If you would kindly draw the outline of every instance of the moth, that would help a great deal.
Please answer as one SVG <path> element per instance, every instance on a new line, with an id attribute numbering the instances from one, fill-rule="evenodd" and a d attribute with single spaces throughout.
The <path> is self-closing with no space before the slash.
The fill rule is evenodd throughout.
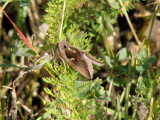
<path id="1" fill-rule="evenodd" d="M 70 45 L 69 42 L 68 42 L 64 39 L 58 44 L 57 49 L 57 53 L 60 58 L 64 60 L 64 62 L 65 62 L 75 69 L 77 71 L 87 78 L 89 79 L 93 79 L 93 72 L 94 74 L 93 64 L 100 66 L 104 65 L 95 58 L 89 54 L 86 53 Z"/>

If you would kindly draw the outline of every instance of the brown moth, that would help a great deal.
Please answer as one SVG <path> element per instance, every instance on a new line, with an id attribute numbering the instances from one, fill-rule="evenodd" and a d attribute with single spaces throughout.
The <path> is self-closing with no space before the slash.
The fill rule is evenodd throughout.
<path id="1" fill-rule="evenodd" d="M 92 79 L 93 77 L 94 70 L 93 68 L 93 64 L 100 66 L 104 65 L 95 58 L 89 54 L 86 53 L 70 45 L 69 42 L 68 43 L 65 39 L 61 41 L 58 45 L 57 49 L 57 53 L 59 56 L 61 58 L 68 64 L 73 67 L 73 68 L 84 76 L 89 79 Z"/>

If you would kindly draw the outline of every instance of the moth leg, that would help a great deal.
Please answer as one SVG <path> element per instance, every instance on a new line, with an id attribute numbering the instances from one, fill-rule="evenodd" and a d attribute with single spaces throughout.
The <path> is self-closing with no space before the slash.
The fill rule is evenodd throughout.
<path id="1" fill-rule="evenodd" d="M 70 58 L 69 61 L 71 61 L 76 60 L 74 58 Z"/>
<path id="2" fill-rule="evenodd" d="M 62 57 L 59 56 L 59 57 L 62 61 L 64 65 L 65 72 L 64 73 L 66 72 L 66 65 Z"/>
<path id="3" fill-rule="evenodd" d="M 66 73 L 66 65 L 63 59 L 62 58 L 63 65 L 64 63 L 64 69 Z"/>

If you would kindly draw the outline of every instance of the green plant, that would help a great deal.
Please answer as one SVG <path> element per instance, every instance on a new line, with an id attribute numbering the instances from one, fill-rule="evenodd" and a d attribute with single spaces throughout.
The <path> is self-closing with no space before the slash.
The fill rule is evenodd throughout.
<path id="1" fill-rule="evenodd" d="M 42 53 L 48 48 L 54 56 L 45 56 L 41 57 L 37 60 L 35 60 L 36 52 L 33 47 L 28 45 L 28 41 L 25 41 L 23 35 L 20 36 L 25 43 L 19 42 L 16 48 L 12 49 L 12 55 L 30 57 L 34 65 L 32 67 L 28 67 L 30 73 L 31 72 L 35 71 L 34 81 L 30 81 L 31 87 L 27 84 L 27 88 L 20 93 L 24 93 L 22 97 L 26 102 L 26 104 L 30 109 L 34 108 L 32 105 L 34 95 L 31 93 L 38 93 L 36 89 L 38 85 L 38 77 L 42 73 L 38 70 L 44 67 L 51 76 L 43 77 L 43 81 L 47 83 L 47 87 L 39 85 L 45 92 L 48 99 L 43 98 L 43 96 L 37 95 L 45 106 L 42 114 L 37 113 L 32 116 L 22 112 L 21 107 L 18 105 L 19 112 L 22 119 L 44 119 L 72 119 L 70 120 L 93 119 L 101 120 L 108 119 L 119 119 L 117 120 L 126 119 L 141 119 L 140 114 L 144 114 L 139 111 L 145 107 L 145 118 L 151 119 L 151 117 L 158 119 L 159 117 L 159 97 L 157 91 L 159 83 L 159 73 L 152 67 L 156 61 L 156 57 L 149 54 L 148 49 L 144 48 L 143 44 L 138 44 L 140 49 L 135 55 L 125 47 L 118 50 L 111 47 L 110 42 L 108 39 L 111 34 L 115 31 L 114 26 L 117 22 L 117 17 L 124 14 L 128 22 L 130 22 L 126 11 L 134 8 L 134 0 L 126 1 L 119 0 L 119 2 L 108 0 L 107 2 L 102 0 L 101 1 L 85 0 L 53 0 L 48 2 L 47 13 L 44 17 L 44 21 L 49 25 L 49 29 L 43 45 L 40 49 Z M 56 54 L 57 45 L 62 39 L 66 39 L 72 45 L 83 51 L 90 52 L 91 48 L 94 55 L 98 53 L 103 59 L 103 63 L 106 63 L 107 67 L 105 66 L 102 71 L 105 69 L 105 73 L 107 73 L 107 77 L 101 77 L 105 79 L 96 78 L 95 80 L 89 81 L 68 65 L 65 65 L 60 58 L 55 58 Z M 13 64 L 15 58 L 12 58 L 11 64 L 1 64 L 2 67 L 14 67 L 26 70 L 26 66 L 21 66 Z M 3 102 L 2 99 L 0 106 L 1 107 L 0 112 L 4 114 L 3 108 L 7 102 Z M 25 18 L 18 17 L 23 24 Z M 11 77 L 6 75 L 7 83 Z M 130 26 L 134 32 L 131 22 Z M 95 69 L 100 69 L 99 67 L 95 67 Z M 106 82 L 110 83 L 108 87 Z M 29 48 L 25 48 L 27 44 Z M 5 81 L 5 77 L 3 77 L 3 81 Z M 4 115 L 0 115 L 1 119 Z M 31 91 L 28 96 L 28 91 Z M 109 90 L 106 90 L 107 86 Z M 23 83 L 27 81 L 24 80 Z M 51 59 L 54 57 L 54 60 Z M 2 84 L 6 84 L 2 82 Z"/>
<path id="2" fill-rule="evenodd" d="M 56 43 L 63 38 L 67 38 L 73 46 L 77 47 L 82 50 L 87 49 L 92 49 L 87 39 L 84 38 L 87 36 L 80 35 L 79 28 L 88 31 L 88 35 L 93 38 L 96 38 L 96 46 L 101 39 L 105 40 L 112 31 L 112 24 L 116 23 L 116 21 L 118 14 L 122 14 L 120 10 L 120 6 L 117 6 L 118 11 L 115 12 L 115 9 L 106 9 L 105 5 L 103 0 L 100 6 L 99 12 L 91 5 L 97 2 L 89 2 L 86 4 L 92 6 L 83 7 L 79 9 L 71 15 L 72 11 L 74 11 L 72 4 L 68 1 L 53 1 L 48 4 L 50 6 L 47 10 L 48 14 L 45 16 L 45 20 L 50 24 L 50 28 L 48 36 L 49 36 L 49 42 Z M 79 83 L 77 81 L 78 77 L 74 70 L 70 69 L 64 70 L 63 64 L 59 64 L 55 63 L 53 68 L 51 64 L 48 66 L 50 70 L 54 69 L 53 74 L 58 77 L 53 79 L 49 78 L 44 78 L 43 80 L 48 83 L 50 83 L 54 86 L 56 86 L 53 91 L 45 88 L 46 93 L 50 94 L 54 100 L 50 102 L 48 102 L 45 116 L 49 113 L 51 118 L 62 119 L 88 119 L 88 115 L 93 114 L 95 115 L 96 119 L 105 119 L 106 116 L 102 113 L 102 114 L 99 113 L 102 109 L 109 110 L 101 104 L 94 102 L 98 99 L 93 97 L 95 93 L 90 92 L 96 85 L 95 81 L 91 82 L 83 82 L 82 86 L 76 87 Z M 122 118 L 128 119 L 128 109 L 129 111 L 128 103 L 130 100 L 129 96 L 131 87 L 131 78 L 138 79 L 137 74 L 148 69 L 148 65 L 155 62 L 156 58 L 153 56 L 149 58 L 148 54 L 146 49 L 144 49 L 137 54 L 137 59 L 138 63 L 135 63 L 133 67 L 131 64 L 132 54 L 125 48 L 120 50 L 117 54 L 115 59 L 113 53 L 105 41 L 106 49 L 108 53 L 108 57 L 104 54 L 107 62 L 111 69 L 109 76 L 106 80 L 111 82 L 115 85 L 123 87 L 125 86 L 126 90 L 125 99 L 125 114 L 123 117 L 119 111 L 118 113 L 119 119 Z M 129 62 L 125 65 L 120 65 L 119 63 L 128 58 L 129 56 Z M 137 91 L 139 92 L 142 91 L 138 88 L 142 88 L 143 85 L 138 82 L 137 86 Z M 134 7 L 131 1 L 125 10 L 128 10 Z M 66 7 L 65 12 L 63 11 L 64 3 L 67 5 L 72 7 Z M 111 53 L 114 60 L 113 64 L 110 59 Z M 119 73 L 115 76 L 112 75 L 115 70 Z M 103 96 L 107 95 L 104 89 L 101 95 Z M 95 19 L 85 19 L 89 16 L 90 17 L 94 16 Z M 99 80 L 98 84 L 98 88 L 101 88 L 101 83 Z M 64 12 L 64 22 L 63 19 L 62 12 Z M 120 103 L 117 104 L 119 105 L 118 110 L 120 111 Z M 149 85 L 151 82 L 144 81 Z M 91 83 L 95 86 L 89 87 Z M 62 32 L 60 26 L 63 25 Z M 117 112 L 112 110 L 112 114 Z M 88 110 L 90 109 L 94 107 L 96 109 Z M 73 5 L 76 6 L 76 1 Z M 53 22 L 51 22 L 52 18 L 54 19 Z M 81 94 L 80 89 L 82 89 L 82 93 Z M 99 91 L 102 89 L 95 89 Z M 77 24 L 81 22 L 83 24 Z M 125 79 L 124 76 L 128 76 Z M 110 96 L 110 92 L 107 94 Z M 82 105 L 79 103 L 85 103 Z M 82 97 L 81 95 L 86 94 Z M 73 109 L 76 107 L 78 109 Z M 141 95 L 145 93 L 141 93 Z M 55 66 L 58 65 L 58 67 Z M 109 100 L 109 98 L 106 99 Z"/>
<path id="3" fill-rule="evenodd" d="M 54 87 L 54 89 L 50 89 L 46 88 L 44 89 L 48 94 L 52 96 L 50 102 L 48 101 L 45 108 L 46 112 L 41 118 L 43 118 L 47 115 L 49 114 L 51 116 L 48 118 L 65 119 L 88 119 L 88 115 L 95 114 L 95 110 L 91 107 L 96 106 L 95 102 L 100 96 L 104 96 L 103 99 L 108 100 L 110 99 L 106 97 L 108 92 L 101 87 L 102 81 L 98 79 L 94 81 L 78 81 L 77 82 L 79 74 L 77 72 L 67 65 L 67 69 L 65 70 L 63 63 L 58 61 L 53 64 L 53 65 L 49 63 L 47 64 L 46 65 L 55 77 L 56 78 L 44 78 L 43 80 L 48 83 L 52 84 Z M 86 38 L 88 34 L 82 34 L 79 30 L 77 25 L 75 24 L 68 25 L 67 21 L 69 16 L 71 15 L 74 9 L 73 5 L 74 6 L 75 6 L 80 2 L 84 2 L 82 1 L 51 1 L 53 2 L 49 2 L 47 11 L 48 13 L 45 17 L 46 22 L 49 24 L 50 28 L 48 32 L 48 36 L 50 36 L 45 39 L 50 43 L 54 43 L 53 44 L 57 43 L 64 38 L 66 38 L 71 44 L 72 45 L 82 50 L 87 50 L 88 53 L 91 48 L 90 40 Z M 84 80 L 87 79 L 81 76 L 80 76 L 80 80 Z M 63 26 L 62 29 L 62 33 L 60 28 L 61 24 Z M 63 21 L 63 17 L 62 12 L 64 15 L 64 19 Z M 64 8 L 62 7 L 65 7 L 64 11 L 62 11 Z M 53 48 L 56 49 L 56 47 Z"/>

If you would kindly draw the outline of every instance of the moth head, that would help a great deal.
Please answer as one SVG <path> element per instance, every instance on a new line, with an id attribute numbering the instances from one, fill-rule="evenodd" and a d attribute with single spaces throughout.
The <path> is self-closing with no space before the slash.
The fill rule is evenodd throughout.
<path id="1" fill-rule="evenodd" d="M 63 40 L 59 43 L 57 47 L 57 51 L 58 55 L 64 59 L 64 58 L 66 59 L 69 58 L 67 59 L 74 58 L 78 55 L 75 54 L 79 53 L 79 50 L 76 48 L 72 47 L 69 43 L 69 41 L 68 43 L 65 39 Z"/>
<path id="2" fill-rule="evenodd" d="M 65 48 L 63 49 L 67 49 L 67 46 L 66 45 L 62 46 Z"/>
<path id="3" fill-rule="evenodd" d="M 64 39 L 58 44 L 58 49 L 60 50 L 67 49 L 70 44 Z"/>

